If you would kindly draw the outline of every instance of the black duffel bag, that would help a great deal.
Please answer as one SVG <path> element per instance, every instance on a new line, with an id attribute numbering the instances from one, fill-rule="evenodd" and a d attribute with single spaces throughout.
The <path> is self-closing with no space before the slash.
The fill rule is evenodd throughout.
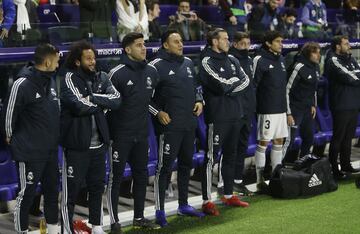
<path id="1" fill-rule="evenodd" d="M 337 190 L 337 184 L 333 177 L 330 164 L 327 158 L 318 158 L 315 156 L 308 155 L 295 162 L 295 164 L 291 166 L 285 165 L 278 165 L 275 169 L 269 182 L 270 193 L 273 197 L 284 198 L 295 198 L 303 196 L 313 196 L 324 193 Z"/>

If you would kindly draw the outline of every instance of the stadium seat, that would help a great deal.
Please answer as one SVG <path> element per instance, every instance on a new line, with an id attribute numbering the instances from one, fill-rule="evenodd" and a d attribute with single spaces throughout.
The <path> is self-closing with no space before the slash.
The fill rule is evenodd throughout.
<path id="1" fill-rule="evenodd" d="M 7 201 L 12 200 L 16 197 L 18 186 L 18 177 L 16 167 L 14 162 L 12 161 L 10 153 L 8 149 L 4 147 L 0 149 L 0 201 Z"/>
<path id="2" fill-rule="evenodd" d="M 54 45 L 66 45 L 79 40 L 82 39 L 81 33 L 79 33 L 79 28 L 74 26 L 55 26 L 53 27 L 49 27 L 48 30 L 48 35 L 50 43 Z"/>

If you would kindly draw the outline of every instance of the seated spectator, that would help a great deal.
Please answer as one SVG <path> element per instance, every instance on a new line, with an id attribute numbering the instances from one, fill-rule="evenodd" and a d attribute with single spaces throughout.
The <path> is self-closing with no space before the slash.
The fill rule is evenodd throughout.
<path id="1" fill-rule="evenodd" d="M 0 3 L 0 47 L 3 47 L 4 45 L 4 40 L 8 38 L 9 31 L 14 21 L 15 16 L 16 14 L 15 10 L 15 6 L 13 2 L 13 0 L 3 0 Z"/>
<path id="2" fill-rule="evenodd" d="M 234 36 L 237 31 L 246 31 L 247 29 L 247 19 L 248 9 L 251 8 L 251 4 L 248 4 L 246 0 L 219 0 L 219 6 L 221 7 L 223 14 L 225 17 L 225 29 L 227 30 L 230 41 Z"/>
<path id="3" fill-rule="evenodd" d="M 346 24 L 340 25 L 340 34 L 343 35 L 347 35 L 350 37 L 356 37 L 357 32 L 357 28 L 356 23 L 360 21 L 359 20 L 358 10 L 360 6 L 360 1 L 358 0 L 346 0 L 344 6 L 344 12 L 343 10 L 344 23 Z"/>
<path id="4" fill-rule="evenodd" d="M 149 0 L 147 3 L 148 16 L 149 30 L 149 41 L 151 42 L 160 41 L 161 35 L 162 35 L 162 31 L 159 23 L 158 20 L 160 13 L 160 9 L 158 0 Z"/>
<path id="5" fill-rule="evenodd" d="M 118 17 L 117 28 L 117 33 L 120 41 L 122 41 L 123 37 L 127 34 L 131 32 L 136 32 L 144 34 L 144 40 L 149 40 L 148 31 L 149 30 L 148 23 L 148 16 L 145 3 L 145 0 L 140 0 L 139 5 L 135 5 L 129 0 L 116 0 L 116 12 Z"/>
<path id="6" fill-rule="evenodd" d="M 300 38 L 303 36 L 301 31 L 297 25 L 295 23 L 297 17 L 297 13 L 296 9 L 291 8 L 287 8 L 282 14 L 281 18 L 278 19 L 278 25 L 276 26 L 276 30 L 280 32 L 281 32 L 285 39 L 293 39 Z"/>
<path id="7" fill-rule="evenodd" d="M 82 30 L 82 37 L 87 38 L 94 43 L 108 43 L 113 41 L 112 34 L 112 29 L 111 18 L 112 12 L 115 8 L 115 0 L 79 0 L 80 20 L 80 26 Z"/>
<path id="8" fill-rule="evenodd" d="M 273 31 L 277 25 L 278 23 L 279 11 L 278 4 L 278 0 L 270 0 L 266 3 L 263 3 L 258 5 L 253 8 L 251 13 L 249 15 L 248 25 L 250 33 L 250 35 L 253 40 L 258 40 L 256 41 L 262 40 L 262 36 L 265 31 Z"/>
<path id="9" fill-rule="evenodd" d="M 302 13 L 302 17 L 301 17 L 304 28 L 303 33 L 304 33 L 304 37 L 310 39 L 324 39 L 328 38 L 328 35 L 326 31 L 328 25 L 327 18 L 326 6 L 325 5 L 321 0 L 309 0 L 303 8 Z"/>
<path id="10" fill-rule="evenodd" d="M 205 22 L 197 16 L 197 14 L 190 9 L 190 0 L 180 0 L 176 14 L 169 17 L 170 20 L 169 29 L 177 30 L 185 41 L 198 41 L 204 39 L 204 35 L 206 27 Z"/>

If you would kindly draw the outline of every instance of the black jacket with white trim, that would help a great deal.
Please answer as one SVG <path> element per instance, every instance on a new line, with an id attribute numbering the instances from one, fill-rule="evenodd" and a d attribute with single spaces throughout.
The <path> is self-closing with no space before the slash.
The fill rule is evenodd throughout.
<path id="1" fill-rule="evenodd" d="M 99 72 L 94 75 L 85 74 L 81 69 L 67 72 L 65 77 L 61 83 L 61 143 L 63 147 L 75 150 L 85 150 L 89 149 L 92 135 L 92 116 L 94 116 L 97 128 L 100 135 L 101 142 L 105 144 L 109 144 L 109 131 L 104 112 L 107 109 L 117 109 L 120 105 L 120 94 L 114 87 L 109 79 L 107 74 L 103 72 Z"/>
<path id="2" fill-rule="evenodd" d="M 6 137 L 11 140 L 10 143 L 13 159 L 17 161 L 26 162 L 47 161 L 52 154 L 57 152 L 59 140 L 60 113 L 59 106 L 59 100 L 56 91 L 56 83 L 51 74 L 37 70 L 34 66 L 30 65 L 23 68 L 19 74 L 17 79 L 14 83 L 4 108 L 4 122 Z"/>
<path id="3" fill-rule="evenodd" d="M 287 75 L 285 67 L 284 60 L 283 56 L 275 54 L 266 49 L 261 48 L 258 52 L 254 59 L 254 83 L 256 87 L 257 107 L 257 114 L 272 114 L 285 113 L 287 109 L 286 96 Z"/>
<path id="4" fill-rule="evenodd" d="M 150 111 L 155 117 L 159 111 L 163 111 L 169 114 L 171 121 L 168 125 L 165 126 L 160 124 L 156 117 L 154 122 L 158 134 L 159 133 L 169 131 L 193 130 L 196 126 L 196 117 L 193 112 L 193 109 L 196 102 L 203 102 L 203 99 L 200 86 L 198 88 L 198 83 L 192 60 L 186 57 L 173 54 L 167 52 L 161 48 L 156 58 L 148 64 L 155 66 L 159 75 L 159 81 L 155 89 L 155 92 L 152 103 L 150 106 Z"/>
<path id="5" fill-rule="evenodd" d="M 287 85 L 286 91 L 287 103 L 287 114 L 291 114 L 291 110 L 295 109 L 299 111 L 310 111 L 311 107 L 316 105 L 316 96 L 317 84 L 320 77 L 320 69 L 319 65 L 310 61 L 304 57 L 300 55 L 296 60 L 295 64 L 291 70 Z"/>
<path id="6" fill-rule="evenodd" d="M 329 52 L 326 60 L 325 67 L 325 73 L 327 78 L 329 82 L 329 102 L 331 110 L 338 110 L 342 111 L 347 110 L 356 110 L 360 108 L 360 69 L 359 65 L 355 59 L 350 55 L 338 55 L 334 53 Z"/>
<path id="7" fill-rule="evenodd" d="M 209 47 L 204 49 L 202 55 L 203 57 L 201 62 L 200 73 L 200 78 L 203 89 L 205 102 L 204 111 L 206 123 L 219 123 L 240 121 L 244 114 L 242 104 L 242 98 L 241 93 L 249 84 L 249 79 L 241 67 L 239 61 L 234 56 L 223 53 L 217 53 Z"/>
<path id="8" fill-rule="evenodd" d="M 122 96 L 122 103 L 119 109 L 110 111 L 107 116 L 110 129 L 110 135 L 111 139 L 115 140 L 120 137 L 133 136 L 147 137 L 148 133 L 148 113 L 150 101 L 155 87 L 159 79 L 157 71 L 155 67 L 146 63 L 146 61 L 140 62 L 132 61 L 127 55 L 123 55 L 120 60 L 120 64 L 110 71 L 109 76 L 112 83 Z M 149 111 L 153 112 L 153 108 Z"/>

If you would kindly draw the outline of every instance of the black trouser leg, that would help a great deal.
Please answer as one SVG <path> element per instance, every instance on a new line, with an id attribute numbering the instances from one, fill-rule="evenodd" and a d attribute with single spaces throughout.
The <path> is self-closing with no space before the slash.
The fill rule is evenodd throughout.
<path id="1" fill-rule="evenodd" d="M 241 180 L 243 179 L 244 167 L 244 163 L 245 159 L 247 156 L 248 143 L 251 130 L 251 118 L 247 117 L 244 117 L 241 122 L 240 127 L 240 132 L 238 146 L 238 150 L 236 159 L 235 170 L 235 180 Z"/>
<path id="2" fill-rule="evenodd" d="M 188 203 L 188 190 L 190 175 L 190 171 L 192 167 L 192 161 L 194 150 L 195 131 L 188 131 L 184 133 L 182 143 L 180 147 L 178 158 L 178 175 L 177 180 L 178 186 L 179 200 L 179 205 L 187 205 Z"/>
<path id="3" fill-rule="evenodd" d="M 313 119 L 311 113 L 311 111 L 308 111 L 304 113 L 302 121 L 300 124 L 300 136 L 302 140 L 301 148 L 300 153 L 300 157 L 302 157 L 308 154 L 310 154 L 310 149 L 313 144 L 314 140 L 314 134 Z"/>
<path id="4" fill-rule="evenodd" d="M 342 170 L 346 170 L 350 168 L 351 164 L 350 163 L 351 155 L 352 139 L 354 138 L 357 125 L 358 117 L 358 111 L 349 111 L 348 114 L 348 121 L 346 126 L 345 127 L 346 129 L 344 137 L 341 143 L 340 150 L 340 162 L 341 168 Z"/>

